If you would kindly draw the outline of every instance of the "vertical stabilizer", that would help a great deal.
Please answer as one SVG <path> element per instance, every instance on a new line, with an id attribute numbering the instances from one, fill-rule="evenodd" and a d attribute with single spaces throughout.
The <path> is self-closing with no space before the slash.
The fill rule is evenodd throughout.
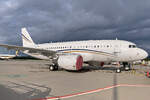
<path id="1" fill-rule="evenodd" d="M 22 28 L 21 30 L 22 36 L 22 42 L 24 47 L 31 47 L 35 45 L 27 30 L 26 28 Z"/>

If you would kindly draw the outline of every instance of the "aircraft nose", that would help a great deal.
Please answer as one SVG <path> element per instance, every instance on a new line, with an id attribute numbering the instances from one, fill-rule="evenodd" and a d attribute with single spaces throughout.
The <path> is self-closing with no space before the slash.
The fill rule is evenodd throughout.
<path id="1" fill-rule="evenodd" d="M 142 58 L 144 59 L 148 57 L 148 53 L 144 50 L 141 49 L 142 53 Z"/>
<path id="2" fill-rule="evenodd" d="M 143 54 L 144 58 L 147 58 L 148 57 L 148 53 L 144 50 L 143 49 Z"/>

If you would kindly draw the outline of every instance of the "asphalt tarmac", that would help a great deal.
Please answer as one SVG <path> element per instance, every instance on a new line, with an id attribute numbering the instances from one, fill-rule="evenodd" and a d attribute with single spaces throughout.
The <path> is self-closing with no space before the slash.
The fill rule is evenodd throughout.
<path id="1" fill-rule="evenodd" d="M 38 60 L 8 60 L 10 61 L 1 60 L 0 63 L 0 100 L 41 100 L 45 98 L 44 100 L 58 99 L 61 100 L 141 100 L 145 99 L 149 100 L 150 96 L 150 78 L 145 77 L 145 71 L 150 70 L 150 66 L 144 66 L 138 65 L 134 66 L 134 70 L 128 71 L 129 72 L 124 71 L 121 73 L 115 73 L 114 70 L 115 69 L 114 65 L 105 65 L 104 68 L 97 67 L 93 67 L 85 66 L 82 71 L 77 72 L 67 71 L 60 69 L 57 71 L 51 72 L 48 70 L 48 66 L 49 62 L 48 61 Z"/>

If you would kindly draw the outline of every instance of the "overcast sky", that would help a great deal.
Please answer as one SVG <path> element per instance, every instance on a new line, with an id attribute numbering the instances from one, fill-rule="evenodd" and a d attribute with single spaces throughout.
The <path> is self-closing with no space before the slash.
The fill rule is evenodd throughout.
<path id="1" fill-rule="evenodd" d="M 150 0 L 0 0 L 0 43 L 11 44 L 21 45 L 21 39 L 20 35 L 21 31 L 21 27 L 26 27 L 30 33 L 33 39 L 37 43 L 41 43 L 53 41 L 80 40 L 111 39 L 115 39 L 116 37 L 119 39 L 128 40 L 137 43 L 141 47 L 150 50 L 150 45 L 149 47 L 150 41 Z"/>

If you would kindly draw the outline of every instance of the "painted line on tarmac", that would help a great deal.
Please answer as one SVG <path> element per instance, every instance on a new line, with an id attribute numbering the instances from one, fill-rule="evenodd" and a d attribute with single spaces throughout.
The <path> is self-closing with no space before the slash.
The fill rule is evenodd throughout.
<path id="1" fill-rule="evenodd" d="M 73 97 L 78 96 L 89 94 L 98 92 L 110 89 L 120 86 L 121 85 L 112 85 L 114 86 L 110 86 L 103 88 L 96 89 L 83 92 L 82 92 L 71 94 L 66 95 L 62 96 L 51 97 L 40 99 L 33 99 L 36 100 L 57 100 L 62 99 L 69 98 Z"/>
<path id="2" fill-rule="evenodd" d="M 62 96 L 51 97 L 40 99 L 32 99 L 35 100 L 56 100 L 70 98 L 83 95 L 90 94 L 103 91 L 106 90 L 118 87 L 150 87 L 150 85 L 134 84 L 120 84 L 118 85 L 108 86 L 108 87 L 96 89 L 83 92 L 82 92 L 71 94 L 66 95 Z"/>

